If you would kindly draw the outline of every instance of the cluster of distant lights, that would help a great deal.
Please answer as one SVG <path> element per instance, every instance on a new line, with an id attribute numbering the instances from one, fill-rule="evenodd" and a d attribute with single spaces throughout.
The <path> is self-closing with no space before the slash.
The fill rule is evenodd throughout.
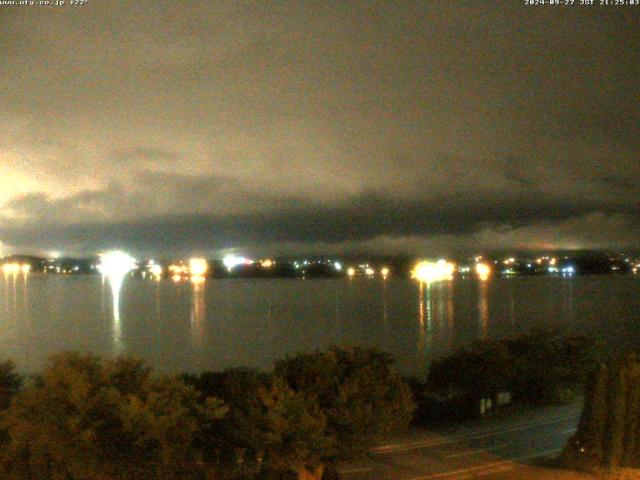
<path id="1" fill-rule="evenodd" d="M 31 265 L 29 264 L 10 263 L 6 263 L 2 265 L 3 273 L 7 275 L 16 275 L 21 273 L 25 275 L 29 273 L 31 269 Z"/>
<path id="2" fill-rule="evenodd" d="M 462 274 L 467 274 L 471 272 L 471 267 L 457 267 L 455 263 L 443 259 L 436 261 L 422 261 L 417 264 L 412 271 L 412 277 L 422 283 L 430 284 L 437 282 L 452 280 L 456 271 Z M 488 280 L 492 272 L 492 267 L 487 263 L 481 261 L 481 257 L 476 257 L 476 262 L 473 269 L 478 278 L 482 281 Z"/>
<path id="3" fill-rule="evenodd" d="M 473 272 L 482 281 L 488 280 L 494 271 L 492 265 L 480 256 L 475 256 L 473 266 L 457 266 L 453 262 L 443 259 L 435 261 L 421 261 L 416 264 L 411 272 L 411 277 L 423 283 L 432 283 L 441 281 L 452 280 L 456 272 L 465 275 Z M 100 254 L 100 262 L 96 267 L 104 277 L 122 277 L 139 267 L 136 259 L 124 252 L 116 250 Z M 203 258 L 192 258 L 187 262 L 180 262 L 169 265 L 167 269 L 170 278 L 177 282 L 189 277 L 192 281 L 203 281 L 209 271 L 209 263 Z M 377 270 L 367 263 L 345 267 L 338 261 L 329 259 L 328 264 L 333 266 L 336 272 L 345 272 L 347 277 L 351 278 L 356 276 L 373 277 L 378 275 L 387 280 L 391 272 L 390 268 L 385 266 Z M 525 264 L 529 268 L 535 268 L 533 263 L 550 273 L 570 276 L 576 274 L 576 268 L 572 265 L 559 266 L 557 258 L 547 256 L 543 256 Z M 235 268 L 256 265 L 266 269 L 276 266 L 276 261 L 271 259 L 254 260 L 243 256 L 228 255 L 223 258 L 222 262 L 228 272 L 232 272 Z M 2 271 L 7 275 L 28 274 L 31 270 L 31 264 L 12 262 L 1 265 Z M 153 260 L 148 260 L 142 276 L 148 275 L 159 280 L 165 275 L 165 269 Z M 500 262 L 507 268 L 500 272 L 507 275 L 518 273 L 513 269 L 518 262 L 515 257 L 507 257 Z M 304 270 L 313 262 L 305 261 L 293 261 L 294 268 Z M 639 265 L 633 265 L 632 272 L 637 274 Z M 76 271 L 80 268 L 75 266 L 72 270 Z M 60 266 L 55 269 L 60 274 Z M 60 256 L 56 253 L 52 258 Z M 497 259 L 493 264 L 498 264 Z"/>
<path id="4" fill-rule="evenodd" d="M 534 263 L 539 267 L 544 269 L 546 265 L 546 271 L 551 274 L 572 275 L 576 274 L 576 269 L 573 265 L 558 266 L 558 259 L 554 257 L 545 256 L 535 259 Z M 513 257 L 503 260 L 504 266 L 513 267 L 517 260 Z M 513 268 L 508 268 L 502 272 L 508 275 L 517 273 Z M 526 267 L 530 269 L 536 268 L 532 262 L 527 262 Z"/>
<path id="5" fill-rule="evenodd" d="M 138 267 L 136 259 L 121 251 L 112 251 L 104 254 L 100 255 L 100 262 L 97 268 L 102 275 L 108 277 L 125 275 Z M 187 263 L 183 262 L 174 263 L 169 265 L 166 270 L 172 280 L 177 282 L 187 278 L 197 282 L 203 281 L 209 271 L 209 264 L 207 260 L 203 258 L 191 258 Z M 235 267 L 242 265 L 251 265 L 258 263 L 264 268 L 270 268 L 275 265 L 275 261 L 270 259 L 265 259 L 258 262 L 247 258 L 233 255 L 228 255 L 223 259 L 223 263 L 230 273 Z M 142 275 L 146 276 L 147 272 L 152 277 L 158 280 L 162 278 L 165 273 L 165 269 L 153 260 L 149 260 L 146 265 Z"/>
<path id="6" fill-rule="evenodd" d="M 169 265 L 168 270 L 170 277 L 176 282 L 181 280 L 184 278 L 190 278 L 192 281 L 197 282 L 203 281 L 209 269 L 209 266 L 207 260 L 200 258 L 191 258 L 187 264 L 183 263 L 173 264 Z M 157 279 L 161 278 L 164 272 L 162 266 L 151 260 L 147 266 L 149 273 Z"/>
<path id="7" fill-rule="evenodd" d="M 376 270 L 368 264 L 362 264 L 355 267 L 348 267 L 346 271 L 348 277 L 353 277 L 357 275 L 363 275 L 368 277 L 372 277 L 376 275 Z M 383 267 L 379 269 L 379 274 L 384 280 L 388 277 L 390 273 L 390 269 L 387 267 Z M 335 262 L 334 266 L 337 271 L 341 271 L 342 267 L 339 262 Z"/>

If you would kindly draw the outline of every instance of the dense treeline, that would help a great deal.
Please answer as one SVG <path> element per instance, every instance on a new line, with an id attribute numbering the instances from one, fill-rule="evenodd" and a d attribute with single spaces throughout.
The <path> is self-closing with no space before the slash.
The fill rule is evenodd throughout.
<path id="1" fill-rule="evenodd" d="M 364 452 L 377 438 L 406 428 L 414 414 L 416 398 L 424 415 L 425 409 L 438 410 L 424 399 L 444 392 L 446 397 L 478 398 L 509 389 L 516 400 L 537 404 L 563 401 L 598 367 L 597 345 L 585 336 L 567 336 L 547 331 L 512 338 L 477 342 L 433 363 L 426 380 L 412 391 L 393 368 L 391 356 L 374 350 L 359 348 L 329 350 L 292 356 L 278 361 L 271 372 L 240 368 L 182 376 L 157 375 L 140 361 L 126 358 L 107 359 L 95 355 L 67 352 L 52 356 L 42 375 L 25 379 L 17 375 L 11 362 L 0 363 L 0 477 L 9 479 L 98 480 L 177 479 L 239 480 L 250 479 L 335 479 L 334 461 Z M 592 460 L 613 464 L 631 464 L 638 450 L 620 450 L 619 443 L 640 444 L 636 431 L 638 423 L 639 367 L 628 359 L 625 367 L 603 367 L 590 388 L 586 412 L 577 438 Z M 446 412 L 447 418 L 458 415 L 461 403 L 453 404 L 456 409 Z M 604 432 L 601 437 L 593 436 L 594 431 Z"/>
<path id="2" fill-rule="evenodd" d="M 389 356 L 372 350 L 334 348 L 327 351 L 288 357 L 277 364 L 273 372 L 237 369 L 177 377 L 157 375 L 139 361 L 125 358 L 107 359 L 88 354 L 64 353 L 52 356 L 42 375 L 23 382 L 9 361 L 0 365 L 0 477 L 11 479 L 117 480 L 122 479 L 318 479 L 332 477 L 326 466 L 343 454 L 362 451 L 381 435 L 404 428 L 409 424 L 414 408 L 409 389 L 394 370 Z"/>
<path id="3" fill-rule="evenodd" d="M 627 467 L 640 468 L 640 362 L 635 354 L 630 354 L 601 365 L 587 387 L 584 407 L 577 431 L 570 441 L 565 452 L 565 458 L 570 465 L 585 468 L 600 468 L 611 469 L 619 467 Z"/>
<path id="4" fill-rule="evenodd" d="M 464 398 L 469 405 L 471 399 L 483 397 L 494 398 L 498 392 L 505 391 L 510 392 L 514 401 L 536 405 L 560 403 L 571 399 L 577 392 L 581 392 L 588 374 L 595 369 L 601 354 L 598 344 L 589 337 L 581 335 L 563 335 L 560 331 L 546 330 L 498 340 L 490 339 L 478 341 L 432 363 L 422 393 L 431 399 L 436 395 L 449 401 Z M 436 410 L 434 402 L 427 402 L 427 409 Z M 461 411 L 460 404 L 453 402 L 457 409 Z M 419 412 L 427 416 L 431 412 Z M 421 404 L 425 403 L 423 394 Z M 444 414 L 451 416 L 451 411 Z"/>

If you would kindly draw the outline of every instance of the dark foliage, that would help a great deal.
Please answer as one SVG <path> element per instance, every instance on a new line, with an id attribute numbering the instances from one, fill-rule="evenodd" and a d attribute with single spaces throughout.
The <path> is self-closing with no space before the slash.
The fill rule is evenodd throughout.
<path id="1" fill-rule="evenodd" d="M 389 355 L 370 349 L 357 348 L 347 349 L 333 348 L 326 351 L 292 356 L 276 363 L 275 374 L 285 379 L 292 389 L 317 403 L 326 417 L 328 433 L 340 448 L 339 454 L 350 454 L 366 449 L 378 436 L 405 429 L 411 420 L 415 406 L 413 402 L 410 389 L 392 367 L 393 361 Z"/>
<path id="2" fill-rule="evenodd" d="M 584 468 L 595 468 L 640 467 L 640 363 L 635 354 L 630 354 L 602 365 L 587 385 L 585 403 L 576 434 L 570 440 L 565 451 L 564 458 L 569 465 Z"/>
<path id="3" fill-rule="evenodd" d="M 221 402 L 215 399 L 201 400 L 194 389 L 171 377 L 152 376 L 150 370 L 137 361 L 128 359 L 106 360 L 96 356 L 73 353 L 52 356 L 48 367 L 38 381 L 18 393 L 2 416 L 1 423 L 3 443 L 0 458 L 3 478 L 31 478 L 76 480 L 87 479 L 184 479 L 195 478 L 202 473 L 198 451 L 194 443 L 200 429 L 226 412 Z"/>
<path id="4" fill-rule="evenodd" d="M 21 388 L 23 381 L 22 377 L 16 373 L 14 363 L 9 360 L 0 363 L 0 410 L 5 410 L 9 405 L 11 401 Z"/>
<path id="5" fill-rule="evenodd" d="M 217 373 L 208 372 L 196 377 L 189 377 L 185 380 L 206 395 L 213 395 L 223 400 L 229 409 L 227 416 L 205 434 L 205 441 L 212 460 L 232 478 L 244 478 L 249 475 L 272 478 L 286 477 L 291 472 L 297 473 L 310 465 L 319 465 L 331 449 L 331 439 L 326 433 L 325 417 L 315 402 L 294 391 L 280 378 L 254 370 L 241 368 Z"/>
<path id="6" fill-rule="evenodd" d="M 562 402 L 577 388 L 581 388 L 589 372 L 594 370 L 599 353 L 596 342 L 588 337 L 580 335 L 563 336 L 559 331 L 543 331 L 500 340 L 483 340 L 461 349 L 448 356 L 433 362 L 430 368 L 426 385 L 428 392 L 437 393 L 450 398 L 472 395 L 478 397 L 491 395 L 503 390 L 511 391 L 515 399 L 534 404 L 542 404 Z"/>

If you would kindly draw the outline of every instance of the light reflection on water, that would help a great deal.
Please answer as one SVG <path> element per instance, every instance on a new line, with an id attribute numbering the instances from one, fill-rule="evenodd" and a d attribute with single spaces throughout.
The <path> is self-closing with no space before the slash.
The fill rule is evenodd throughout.
<path id="1" fill-rule="evenodd" d="M 104 283 L 105 277 L 110 286 L 112 301 L 112 306 L 111 310 L 112 316 L 113 342 L 113 350 L 116 355 L 126 352 L 122 337 L 122 328 L 120 314 L 120 295 L 124 279 L 127 274 L 112 274 L 102 278 Z"/>
<path id="2" fill-rule="evenodd" d="M 452 349 L 452 335 L 455 325 L 455 309 L 453 299 L 454 281 L 447 280 L 432 283 L 428 282 L 419 282 L 417 287 L 418 293 L 418 328 L 416 353 L 417 353 L 417 365 L 426 365 L 431 358 L 436 357 L 435 352 L 443 348 Z"/>
<path id="3" fill-rule="evenodd" d="M 196 277 L 191 279 L 192 289 L 192 298 L 191 317 L 190 315 L 192 335 L 195 344 L 201 344 L 204 334 L 204 327 L 206 311 L 204 294 L 205 288 L 205 278 Z"/>
<path id="4" fill-rule="evenodd" d="M 429 361 L 478 338 L 499 337 L 546 325 L 563 325 L 572 331 L 595 332 L 615 346 L 640 345 L 640 282 L 638 277 L 540 277 L 494 278 L 482 283 L 472 278 L 424 284 L 408 279 L 262 280 L 145 280 L 129 276 L 104 280 L 97 276 L 49 276 L 32 273 L 0 276 L 0 358 L 13 358 L 24 371 L 38 370 L 48 354 L 68 348 L 108 354 L 128 353 L 140 356 L 163 371 L 190 371 L 238 366 L 267 367 L 286 354 L 323 348 L 332 345 L 364 345 L 392 352 L 404 373 L 424 374 Z"/>
<path id="5" fill-rule="evenodd" d="M 488 281 L 478 281 L 478 316 L 479 320 L 480 330 L 479 338 L 483 339 L 487 337 L 489 322 L 489 313 L 488 290 Z"/>

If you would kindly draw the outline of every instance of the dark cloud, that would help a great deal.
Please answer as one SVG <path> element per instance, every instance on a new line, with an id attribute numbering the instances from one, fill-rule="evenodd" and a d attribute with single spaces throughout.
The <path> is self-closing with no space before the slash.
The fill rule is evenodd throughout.
<path id="1" fill-rule="evenodd" d="M 568 248 L 598 248 L 608 246 L 631 246 L 639 240 L 640 215 L 631 206 L 611 205 L 605 210 L 595 211 L 601 205 L 585 202 L 575 203 L 567 199 L 548 199 L 529 194 L 497 195 L 478 191 L 438 197 L 430 201 L 392 200 L 373 193 L 354 196 L 342 205 L 326 206 L 303 199 L 290 199 L 289 205 L 283 208 L 273 207 L 251 213 L 225 214 L 155 215 L 118 222 L 90 221 L 58 223 L 44 220 L 48 216 L 43 212 L 64 210 L 67 206 L 44 201 L 41 197 L 24 197 L 22 206 L 33 208 L 37 213 L 38 222 L 26 222 L 19 226 L 0 229 L 0 235 L 12 244 L 35 247 L 44 244 L 85 252 L 124 246 L 142 253 L 185 253 L 196 251 L 211 253 L 234 248 L 243 248 L 249 252 L 266 251 L 282 253 L 301 251 L 336 252 L 361 248 L 379 250 L 386 245 L 393 252 L 423 252 L 436 245 L 440 252 L 476 248 L 561 248 L 563 244 Z"/>
<path id="2" fill-rule="evenodd" d="M 91 252 L 111 245 L 152 252 L 231 247 L 311 249 L 367 248 L 396 250 L 458 246 L 469 248 L 492 243 L 503 245 L 629 245 L 638 239 L 632 228 L 640 201 L 640 103 L 640 68 L 636 50 L 640 13 L 637 8 L 587 7 L 527 8 L 520 1 L 481 6 L 475 2 L 193 2 L 92 0 L 83 8 L 1 8 L 0 54 L 2 91 L 0 153 L 0 241 L 12 249 L 57 249 Z M 599 238 L 598 222 L 613 229 L 610 236 Z M 584 236 L 587 228 L 594 228 L 592 242 Z"/>

